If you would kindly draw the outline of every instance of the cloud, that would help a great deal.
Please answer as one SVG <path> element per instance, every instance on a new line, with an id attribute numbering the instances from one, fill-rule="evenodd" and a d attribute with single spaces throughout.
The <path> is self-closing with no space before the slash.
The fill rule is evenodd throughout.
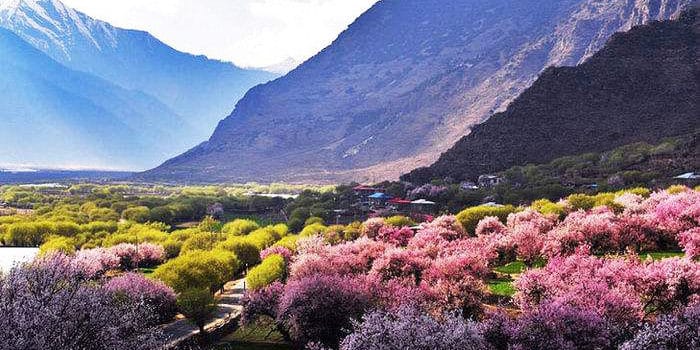
<path id="1" fill-rule="evenodd" d="M 304 61 L 331 43 L 334 38 L 362 13 L 378 0 L 143 0 L 63 0 L 68 5 L 74 7 L 96 18 L 104 20 L 121 27 L 146 30 L 165 42 L 180 50 L 233 62 L 243 67 L 262 67 L 276 65 L 291 59 L 298 62 Z"/>

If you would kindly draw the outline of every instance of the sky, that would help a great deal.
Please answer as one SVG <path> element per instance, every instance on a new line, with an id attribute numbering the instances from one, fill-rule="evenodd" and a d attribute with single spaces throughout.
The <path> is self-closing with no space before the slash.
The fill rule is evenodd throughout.
<path id="1" fill-rule="evenodd" d="M 233 62 L 240 67 L 268 67 L 277 65 L 286 61 L 300 63 L 312 56 L 328 45 L 361 14 L 372 6 L 378 0 L 62 0 L 65 4 L 86 13 L 92 17 L 106 21 L 118 27 L 146 30 L 168 44 L 179 50 L 195 54 L 203 54 L 211 58 Z"/>

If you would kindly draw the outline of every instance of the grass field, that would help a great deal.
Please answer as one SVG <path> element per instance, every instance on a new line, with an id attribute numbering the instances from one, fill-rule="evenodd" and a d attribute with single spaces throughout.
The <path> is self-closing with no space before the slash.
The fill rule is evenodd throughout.
<path id="1" fill-rule="evenodd" d="M 667 258 L 676 257 L 680 257 L 684 256 L 684 252 L 666 251 L 662 251 L 660 252 L 656 252 L 640 253 L 640 257 L 644 259 L 648 257 L 649 255 L 654 260 L 661 260 Z"/>
<path id="2" fill-rule="evenodd" d="M 510 297 L 514 295 L 516 291 L 512 284 L 513 280 L 504 278 L 502 279 L 498 279 L 492 280 L 487 283 L 490 291 L 494 295 Z"/>

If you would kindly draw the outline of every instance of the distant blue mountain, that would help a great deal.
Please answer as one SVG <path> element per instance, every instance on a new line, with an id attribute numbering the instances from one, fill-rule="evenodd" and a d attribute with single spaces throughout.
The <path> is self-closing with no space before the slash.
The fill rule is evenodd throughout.
<path id="1" fill-rule="evenodd" d="M 188 123 L 155 98 L 140 92 L 125 89 L 89 74 L 75 71 L 62 65 L 27 43 L 10 31 L 0 28 L 0 135 L 0 163 L 21 164 L 40 164 L 48 166 L 88 166 L 106 168 L 143 168 L 190 146 L 189 142 L 195 135 Z"/>
<path id="2" fill-rule="evenodd" d="M 140 168 L 154 165 L 166 155 L 173 155 L 195 145 L 212 131 L 220 119 L 230 113 L 238 99 L 251 87 L 275 78 L 274 73 L 241 69 L 231 64 L 179 52 L 145 32 L 117 28 L 67 7 L 57 0 L 0 0 L 0 28 L 7 29 L 3 34 L 3 59 L 9 63 L 1 68 L 3 86 L 13 86 L 13 92 L 2 91 L 0 110 L 3 125 L 20 120 L 21 124 L 13 124 L 13 129 L 0 132 L 14 134 L 14 139 L 32 132 L 40 142 L 34 147 L 15 153 L 0 152 L 0 164 L 16 160 L 22 163 L 47 160 L 53 165 L 60 161 L 95 166 L 103 164 Z M 63 153 L 63 148 L 67 143 L 84 149 L 80 152 Z M 35 63 L 12 61 L 21 59 L 28 54 Z M 42 153 L 42 145 L 54 150 L 52 156 Z M 38 65 L 37 61 L 45 62 L 47 58 L 53 59 L 47 67 Z M 41 120 L 52 123 L 43 126 L 30 123 Z M 13 47 L 14 57 L 9 55 L 5 46 Z M 20 38 L 10 38 L 8 30 Z M 73 156 L 85 153 L 85 158 Z M 93 130 L 99 124 L 102 130 Z M 51 130 L 55 133 L 39 134 Z M 62 143 L 52 143 L 62 138 Z M 3 145 L 9 142 L 0 140 Z"/>

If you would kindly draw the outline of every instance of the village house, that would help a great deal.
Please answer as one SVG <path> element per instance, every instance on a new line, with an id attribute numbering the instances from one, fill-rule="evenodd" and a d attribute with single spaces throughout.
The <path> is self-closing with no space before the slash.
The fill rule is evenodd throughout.
<path id="1" fill-rule="evenodd" d="M 493 187 L 503 182 L 504 180 L 503 178 L 495 175 L 490 175 L 487 174 L 479 176 L 478 181 L 478 186 L 482 188 L 488 188 Z"/>

